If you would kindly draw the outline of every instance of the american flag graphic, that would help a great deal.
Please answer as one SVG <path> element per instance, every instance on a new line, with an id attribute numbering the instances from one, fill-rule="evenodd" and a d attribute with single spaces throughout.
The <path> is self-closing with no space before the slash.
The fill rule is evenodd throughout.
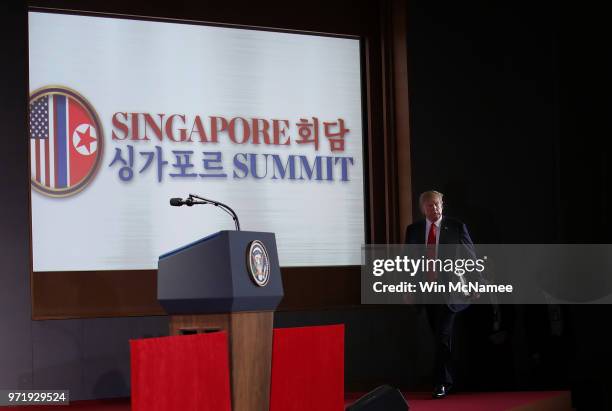
<path id="1" fill-rule="evenodd" d="M 30 116 L 29 120 L 31 155 L 31 179 L 36 186 L 44 191 L 56 193 L 69 192 L 85 180 L 97 164 L 98 151 L 98 131 L 95 126 L 96 122 L 84 105 L 70 95 L 58 93 L 41 95 L 30 102 Z"/>

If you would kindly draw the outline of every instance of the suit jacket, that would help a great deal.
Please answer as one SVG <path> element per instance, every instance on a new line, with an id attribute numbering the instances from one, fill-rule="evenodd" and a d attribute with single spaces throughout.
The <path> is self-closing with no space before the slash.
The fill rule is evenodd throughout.
<path id="1" fill-rule="evenodd" d="M 476 258 L 474 246 L 466 226 L 464 223 L 454 218 L 443 216 L 440 224 L 439 245 L 455 244 L 458 247 L 444 247 L 446 251 L 453 250 L 453 255 L 437 256 L 440 258 L 452 258 L 462 256 L 466 256 L 470 258 Z M 425 244 L 426 234 L 426 221 L 423 219 L 407 226 L 405 236 L 405 244 Z M 451 310 L 455 312 L 461 311 L 468 307 L 470 302 L 467 297 L 457 294 L 445 294 L 446 303 Z"/>

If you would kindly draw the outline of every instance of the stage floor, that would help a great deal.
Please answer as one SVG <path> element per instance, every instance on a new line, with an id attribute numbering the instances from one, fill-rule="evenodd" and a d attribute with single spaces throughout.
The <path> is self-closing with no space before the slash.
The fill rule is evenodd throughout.
<path id="1" fill-rule="evenodd" d="M 410 411 L 537 411 L 572 411 L 571 404 L 571 396 L 569 391 L 548 391 L 544 392 L 534 391 L 532 392 L 514 392 L 460 393 L 452 394 L 443 399 L 432 399 L 430 392 L 404 393 L 410 406 Z M 344 399 L 347 406 L 359 397 L 354 394 L 347 394 Z"/>
<path id="2" fill-rule="evenodd" d="M 461 393 L 453 394 L 442 400 L 435 400 L 431 399 L 430 393 L 413 393 L 405 394 L 410 406 L 410 411 L 515 411 L 571 411 L 571 400 L 569 391 L 547 391 L 545 392 L 502 392 L 480 393 Z M 130 411 L 130 398 L 119 399 L 88 401 L 76 401 L 70 404 L 69 409 L 73 411 Z M 21 410 L 46 411 L 58 410 L 57 406 L 25 406 L 17 408 Z M 345 396 L 345 405 L 349 405 L 361 395 L 352 393 Z M 0 407 L 13 409 L 15 407 Z M 62 410 L 67 408 L 61 406 Z"/>

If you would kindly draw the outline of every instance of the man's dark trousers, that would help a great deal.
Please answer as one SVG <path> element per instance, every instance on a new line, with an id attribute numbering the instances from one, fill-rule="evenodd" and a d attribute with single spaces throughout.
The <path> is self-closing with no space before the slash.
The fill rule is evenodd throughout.
<path id="1" fill-rule="evenodd" d="M 451 311 L 447 304 L 442 303 L 440 304 L 427 304 L 425 307 L 428 320 L 433 335 L 433 339 L 435 346 L 435 357 L 433 373 L 434 384 L 439 384 L 452 385 L 453 381 L 451 369 L 451 360 L 453 327 L 457 312 Z"/>

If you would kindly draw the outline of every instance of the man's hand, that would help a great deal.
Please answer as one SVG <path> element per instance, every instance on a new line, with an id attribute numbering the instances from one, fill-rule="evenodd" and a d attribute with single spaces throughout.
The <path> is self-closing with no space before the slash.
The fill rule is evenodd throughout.
<path id="1" fill-rule="evenodd" d="M 415 297 L 413 293 L 404 293 L 403 292 L 402 297 L 403 304 L 409 305 L 413 305 L 415 302 Z"/>
<path id="2" fill-rule="evenodd" d="M 467 297 L 469 301 L 474 301 L 479 299 L 480 297 L 480 293 L 476 292 L 472 292 L 474 293 L 469 293 Z"/>

